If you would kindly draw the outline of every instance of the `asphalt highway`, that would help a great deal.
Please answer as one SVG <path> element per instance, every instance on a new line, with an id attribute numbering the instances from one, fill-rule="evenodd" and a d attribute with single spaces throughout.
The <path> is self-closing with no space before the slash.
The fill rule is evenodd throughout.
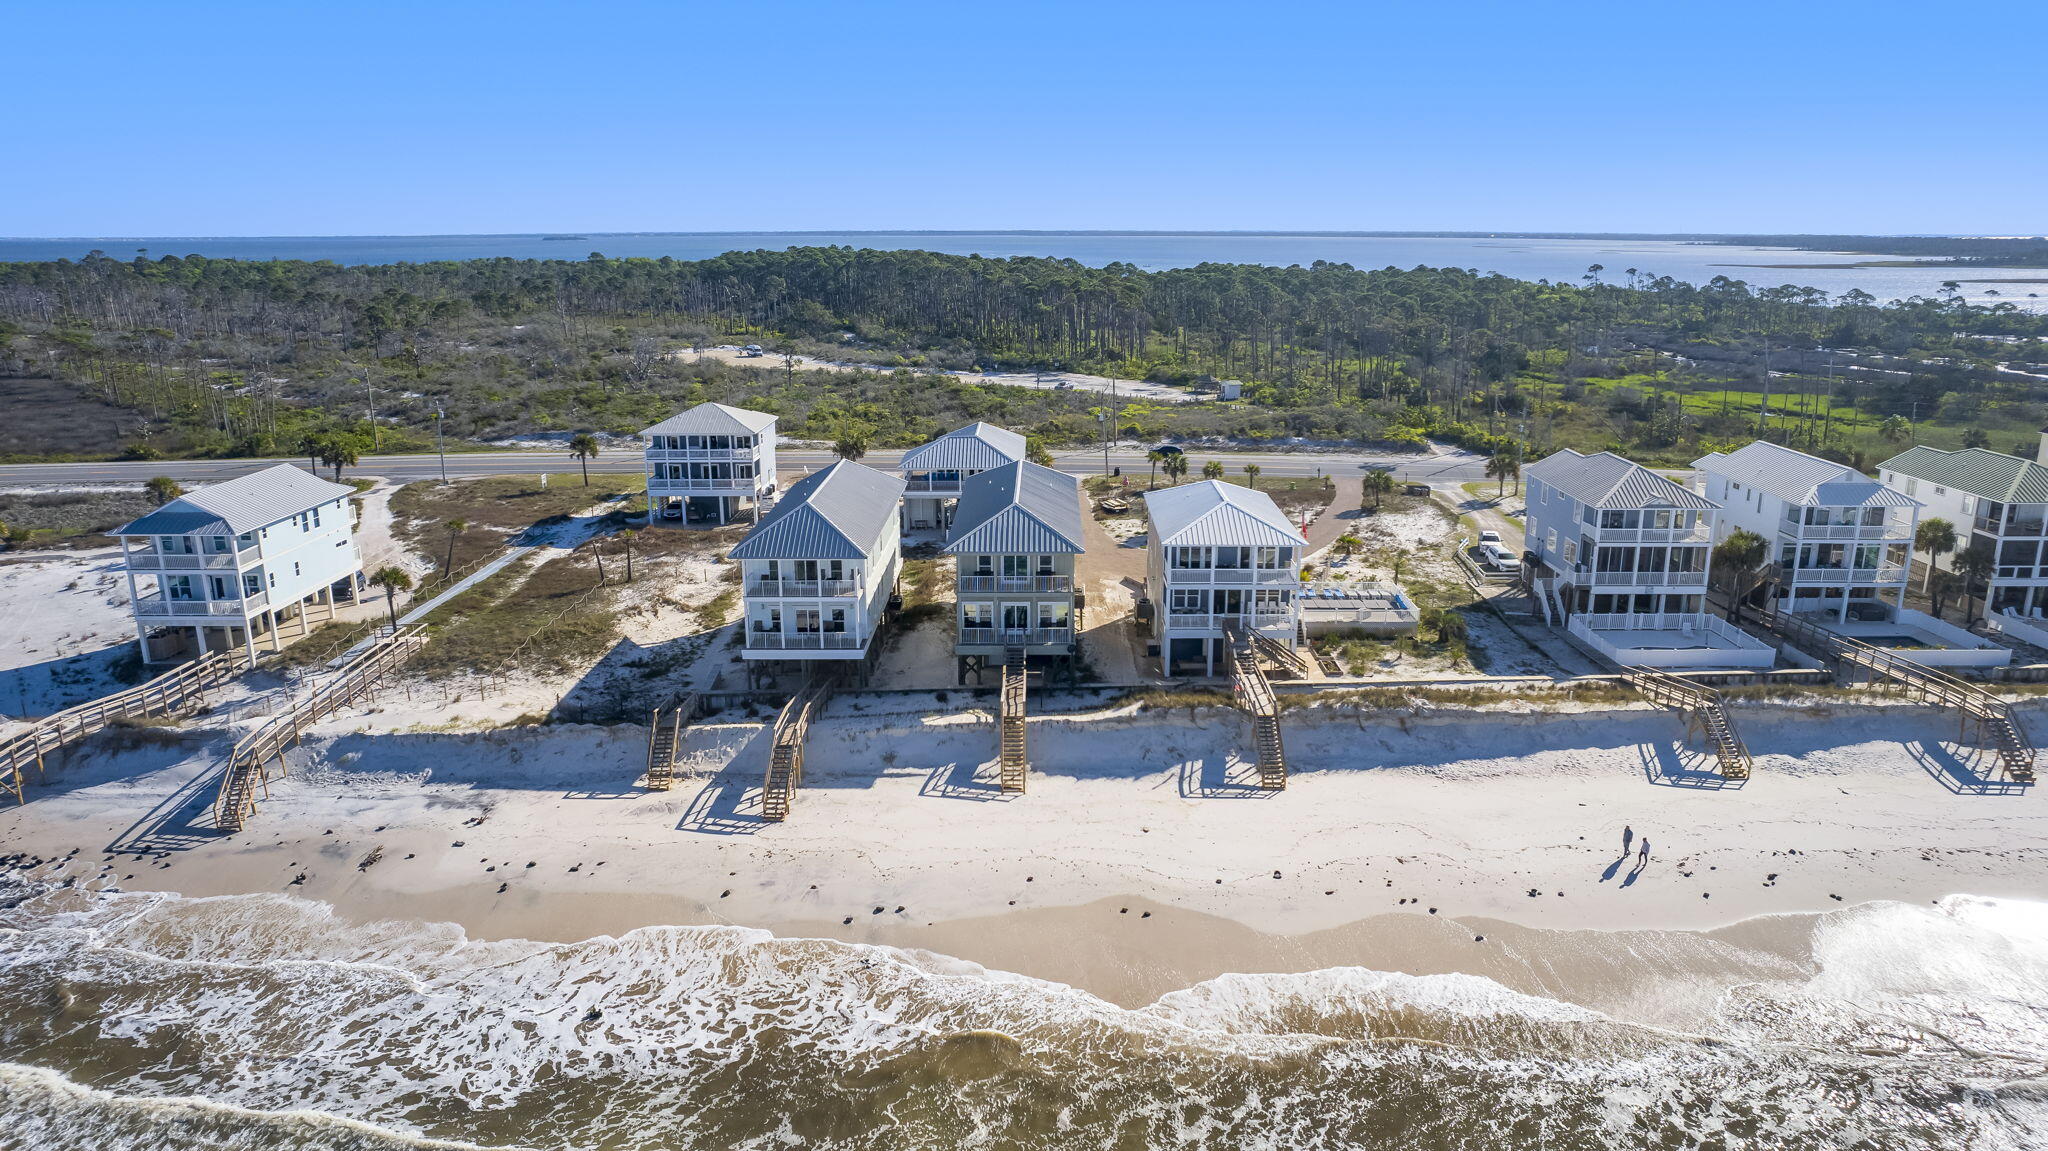
<path id="1" fill-rule="evenodd" d="M 1201 463 L 1216 458 L 1236 474 L 1248 463 L 1258 465 L 1266 477 L 1360 474 L 1365 471 L 1391 469 L 1399 479 L 1436 483 L 1465 482 L 1484 478 L 1484 457 L 1458 450 L 1434 455 L 1334 452 L 1259 452 L 1192 450 L 1191 478 L 1198 478 Z M 0 465 L 0 488 L 139 483 L 160 474 L 182 481 L 217 481 L 235 478 L 280 462 L 310 466 L 305 456 L 268 459 L 131 461 Z M 580 463 L 561 450 L 515 450 L 511 451 L 450 453 L 446 458 L 446 474 L 450 479 L 512 474 L 578 474 Z M 443 474 L 440 456 L 429 454 L 367 456 L 343 474 L 406 481 L 437 478 Z M 1104 469 L 1103 453 L 1083 450 L 1055 453 L 1055 467 L 1073 474 L 1100 474 Z M 643 469 L 642 457 L 636 452 L 608 451 L 588 463 L 592 473 L 637 473 Z M 787 448 L 777 453 L 782 470 L 810 470 L 829 464 L 835 457 L 827 451 Z M 1129 476 L 1146 476 L 1149 468 L 1142 451 L 1110 451 L 1107 463 Z M 873 451 L 860 462 L 884 470 L 893 469 L 901 451 Z"/>

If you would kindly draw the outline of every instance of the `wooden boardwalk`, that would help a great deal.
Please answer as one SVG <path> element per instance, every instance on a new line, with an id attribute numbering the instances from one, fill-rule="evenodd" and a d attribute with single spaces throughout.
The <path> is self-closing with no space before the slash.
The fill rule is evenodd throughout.
<path id="1" fill-rule="evenodd" d="M 810 725 L 837 687 L 840 673 L 835 670 L 814 673 L 801 690 L 784 706 L 775 723 L 770 761 L 765 775 L 762 799 L 762 819 L 779 823 L 788 817 L 797 787 L 801 786 L 804 763 L 804 746 Z"/>
<path id="2" fill-rule="evenodd" d="M 1240 625 L 1230 624 L 1225 627 L 1229 667 L 1232 676 L 1235 701 L 1251 722 L 1260 786 L 1266 790 L 1285 790 L 1288 770 L 1280 728 L 1277 699 L 1259 662 L 1257 648 L 1250 632 Z"/>
<path id="3" fill-rule="evenodd" d="M 124 719 L 183 716 L 202 706 L 208 693 L 226 684 L 250 666 L 245 651 L 239 650 L 213 652 L 179 666 L 143 684 L 44 717 L 28 731 L 0 745 L 0 791 L 12 794 L 18 804 L 25 800 L 26 771 L 32 766 L 40 779 L 48 755 Z"/>
<path id="4" fill-rule="evenodd" d="M 1719 691 L 1672 674 L 1651 669 L 1637 668 L 1625 671 L 1624 682 L 1654 704 L 1681 712 L 1686 720 L 1688 737 L 1698 735 L 1716 755 L 1722 777 L 1731 781 L 1745 781 L 1750 778 L 1754 761 L 1735 727 Z"/>
<path id="5" fill-rule="evenodd" d="M 381 638 L 347 666 L 308 695 L 240 741 L 231 749 L 214 806 L 215 827 L 228 832 L 239 831 L 256 809 L 259 796 L 267 799 L 273 761 L 279 775 L 285 771 L 284 751 L 299 742 L 304 728 L 333 712 L 359 701 L 381 678 L 418 650 L 426 641 L 423 628 L 411 627 Z"/>
<path id="6" fill-rule="evenodd" d="M 684 728 L 702 711 L 702 696 L 694 692 L 677 695 L 651 711 L 646 770 L 647 789 L 651 791 L 668 791 L 673 783 L 676 757 L 681 745 Z"/>
<path id="7" fill-rule="evenodd" d="M 1003 673 L 999 720 L 999 784 L 1003 793 L 1023 793 L 1026 789 L 1028 770 L 1026 743 L 1027 677 L 1025 653 L 1021 647 L 1014 647 L 1007 650 Z"/>

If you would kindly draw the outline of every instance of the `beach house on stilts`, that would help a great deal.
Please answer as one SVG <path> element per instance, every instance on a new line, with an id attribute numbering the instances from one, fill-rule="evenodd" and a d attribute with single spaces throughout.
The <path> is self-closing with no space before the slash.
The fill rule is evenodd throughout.
<path id="1" fill-rule="evenodd" d="M 906 484 L 902 510 L 902 530 L 948 530 L 965 480 L 973 475 L 1025 459 L 1027 448 L 1025 436 L 990 424 L 977 422 L 949 433 L 903 455 L 897 467 Z"/>
<path id="2" fill-rule="evenodd" d="M 1229 630 L 1242 632 L 1249 642 L 1278 646 L 1293 654 L 1299 646 L 1298 601 L 1303 537 L 1266 493 L 1211 479 L 1149 492 L 1145 496 L 1149 524 L 1147 592 L 1152 628 L 1166 675 L 1188 667 L 1210 677 L 1228 657 Z"/>
<path id="3" fill-rule="evenodd" d="M 956 657 L 960 684 L 1009 659 L 1050 663 L 1069 676 L 1073 675 L 1083 601 L 1075 586 L 1076 559 L 1084 550 L 1079 479 L 1036 464 L 1018 460 L 965 478 L 945 551 L 958 557 Z"/>
<path id="4" fill-rule="evenodd" d="M 901 479 L 843 459 L 792 484 L 729 555 L 740 564 L 745 607 L 743 659 L 763 666 L 805 665 L 846 669 L 863 682 L 876 652 L 875 635 L 883 620 L 901 567 L 897 507 L 904 485 Z"/>
<path id="5" fill-rule="evenodd" d="M 725 524 L 749 515 L 756 518 L 776 494 L 776 416 L 708 401 L 643 430 L 650 524 L 663 523 L 680 526 L 692 521 Z"/>
<path id="6" fill-rule="evenodd" d="M 121 540 L 139 646 L 145 664 L 241 646 L 252 661 L 259 647 L 275 651 L 308 633 L 311 624 L 334 618 L 336 599 L 352 600 L 361 583 L 361 559 L 354 536 L 354 516 L 347 502 L 356 489 L 321 479 L 293 465 L 280 464 L 240 478 L 204 487 L 179 497 L 110 533 Z"/>

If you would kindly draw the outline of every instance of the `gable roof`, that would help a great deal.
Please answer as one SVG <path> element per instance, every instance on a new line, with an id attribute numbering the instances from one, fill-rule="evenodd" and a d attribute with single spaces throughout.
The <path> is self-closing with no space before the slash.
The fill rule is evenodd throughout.
<path id="1" fill-rule="evenodd" d="M 1712 453 L 1694 462 L 1696 467 L 1733 479 L 1796 505 L 1839 507 L 1868 506 L 1918 506 L 1918 502 L 1879 483 L 1852 468 L 1759 439 L 1730 453 Z"/>
<path id="2" fill-rule="evenodd" d="M 1916 446 L 1880 464 L 1880 469 L 1907 475 L 2001 503 L 2048 503 L 2048 467 L 2024 458 L 1975 447 L 1952 452 Z"/>
<path id="3" fill-rule="evenodd" d="M 778 418 L 773 415 L 717 403 L 705 402 L 642 430 L 641 436 L 689 434 L 720 435 L 757 435 L 771 428 Z"/>
<path id="4" fill-rule="evenodd" d="M 848 460 L 840 460 L 792 484 L 778 502 L 728 554 L 735 559 L 863 559 L 887 529 L 894 530 L 897 518 L 897 504 L 905 487 L 904 480 Z"/>
<path id="5" fill-rule="evenodd" d="M 108 534 L 117 535 L 240 534 L 265 527 L 311 509 L 356 494 L 353 487 L 324 480 L 293 465 L 281 463 L 251 474 L 201 488 L 175 499 Z"/>
<path id="6" fill-rule="evenodd" d="M 976 471 L 993 469 L 1025 458 L 1027 448 L 1025 436 L 985 422 L 977 422 L 950 432 L 905 454 L 897 465 L 898 471 Z"/>
<path id="7" fill-rule="evenodd" d="M 1301 546 L 1305 539 L 1267 494 L 1214 479 L 1145 493 L 1146 509 L 1154 529 L 1154 542 L 1163 546 Z"/>
<path id="8" fill-rule="evenodd" d="M 1720 506 L 1662 475 L 1608 451 L 1587 455 L 1565 448 L 1524 468 L 1525 477 L 1540 481 L 1586 505 L 1604 509 L 1628 509 L 1662 507 L 1714 510 Z"/>
<path id="9" fill-rule="evenodd" d="M 1018 461 L 968 477 L 963 483 L 946 552 L 960 554 L 1080 553 L 1084 551 L 1079 479 L 1027 461 Z"/>

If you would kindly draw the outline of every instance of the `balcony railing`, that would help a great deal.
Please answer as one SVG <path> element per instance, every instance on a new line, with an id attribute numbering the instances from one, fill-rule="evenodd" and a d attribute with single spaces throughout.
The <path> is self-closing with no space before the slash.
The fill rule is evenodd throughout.
<path id="1" fill-rule="evenodd" d="M 960 646 L 1021 646 L 1026 647 L 1056 645 L 1063 646 L 1073 641 L 1072 627 L 1005 628 L 961 626 L 957 641 Z"/>
<path id="2" fill-rule="evenodd" d="M 957 590 L 960 594 L 980 594 L 1010 592 L 1056 593 L 1070 593 L 1072 589 L 1072 577 L 1060 574 L 1045 574 L 1017 577 L 976 574 L 959 576 Z"/>
<path id="3" fill-rule="evenodd" d="M 1707 542 L 1711 534 L 1705 523 L 1698 523 L 1690 527 L 1676 528 L 1608 528 L 1586 527 L 1583 532 L 1599 544 L 1608 545 L 1662 545 Z"/>
<path id="4" fill-rule="evenodd" d="M 759 477 L 718 478 L 676 478 L 661 476 L 651 476 L 646 484 L 650 492 L 686 493 L 709 492 L 753 492 L 756 488 Z"/>
<path id="5" fill-rule="evenodd" d="M 959 479 L 933 479 L 921 476 L 913 476 L 906 479 L 906 491 L 920 494 L 957 496 L 961 490 L 963 482 Z"/>
<path id="6" fill-rule="evenodd" d="M 1165 616 L 1168 628 L 1178 630 L 1219 630 L 1227 622 L 1240 622 L 1261 630 L 1293 625 L 1297 617 L 1294 612 L 1285 610 L 1263 610 L 1258 612 L 1226 613 L 1192 613 L 1170 612 Z"/>
<path id="7" fill-rule="evenodd" d="M 853 580 L 756 579 L 747 583 L 745 594 L 752 597 L 833 597 L 855 595 L 860 589 L 860 582 Z"/>
<path id="8" fill-rule="evenodd" d="M 1973 520 L 1973 530 L 2004 538 L 2041 538 L 2048 535 L 2048 521 L 2029 521 L 2023 520 L 2005 521 L 1979 516 Z"/>
<path id="9" fill-rule="evenodd" d="M 1913 531 L 1910 526 L 1901 522 L 1887 522 L 1882 524 L 1828 524 L 1824 525 L 1784 523 L 1780 525 L 1780 535 L 1801 540 L 1829 540 L 1846 539 L 1869 540 L 1903 540 L 1912 538 Z"/>
<path id="10" fill-rule="evenodd" d="M 2003 580 L 2016 579 L 2048 579 L 2048 565 L 2000 565 L 1996 570 L 1994 578 Z"/>
<path id="11" fill-rule="evenodd" d="M 1571 581 L 1582 586 L 1615 586 L 1680 587 L 1704 590 L 1709 582 L 1706 571 L 1635 571 L 1588 571 L 1576 568 Z"/>
<path id="12" fill-rule="evenodd" d="M 175 570 L 231 570 L 237 566 L 238 556 L 233 553 L 197 553 L 191 554 L 133 550 L 127 553 L 128 568 L 137 571 Z"/>
<path id="13" fill-rule="evenodd" d="M 1226 585 L 1234 586 L 1300 584 L 1298 570 L 1292 567 L 1278 568 L 1189 568 L 1171 567 L 1166 570 L 1166 580 L 1169 585 L 1189 586 Z"/>
<path id="14" fill-rule="evenodd" d="M 230 617 L 239 618 L 249 613 L 262 610 L 267 604 L 267 598 L 261 595 L 241 600 L 167 599 L 158 593 L 137 598 L 134 603 L 134 611 L 137 616 L 153 618 L 162 617 Z"/>
<path id="15" fill-rule="evenodd" d="M 1787 584 L 1808 586 L 1817 585 L 1883 584 L 1903 582 L 1908 570 L 1901 565 L 1883 565 L 1876 567 L 1830 567 L 1810 566 L 1785 569 L 1784 577 Z"/>
<path id="16" fill-rule="evenodd" d="M 865 640 L 852 632 L 795 632 L 759 631 L 749 629 L 747 633 L 746 648 L 753 649 L 799 650 L 857 650 L 865 647 Z"/>
<path id="17" fill-rule="evenodd" d="M 761 451 L 758 447 L 743 448 L 648 448 L 644 454 L 650 461 L 673 462 L 687 462 L 749 460 L 756 459 Z"/>

